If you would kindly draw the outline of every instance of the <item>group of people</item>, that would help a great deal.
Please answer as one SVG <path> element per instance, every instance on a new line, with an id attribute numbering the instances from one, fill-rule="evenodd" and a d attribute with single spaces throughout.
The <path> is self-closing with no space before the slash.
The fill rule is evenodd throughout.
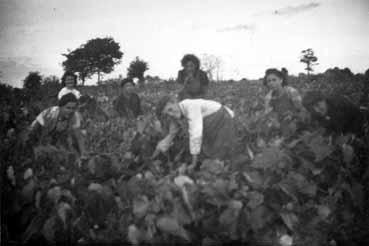
<path id="1" fill-rule="evenodd" d="M 189 137 L 189 149 L 192 156 L 192 162 L 189 168 L 195 168 L 200 158 L 215 158 L 224 159 L 232 157 L 236 144 L 236 137 L 234 117 L 236 112 L 218 102 L 206 98 L 209 81 L 206 73 L 200 69 L 200 61 L 195 55 L 186 54 L 181 61 L 183 69 L 178 72 L 177 82 L 182 85 L 181 91 L 175 96 L 165 96 L 159 100 L 156 109 L 157 116 L 162 124 L 167 126 L 167 135 L 158 142 L 154 155 L 168 151 L 180 129 L 187 129 Z M 326 128 L 329 133 L 342 134 L 350 134 L 358 136 L 362 136 L 366 119 L 358 107 L 342 96 L 327 97 L 318 91 L 307 92 L 304 97 L 294 88 L 288 85 L 286 70 L 280 70 L 272 68 L 265 71 L 264 84 L 269 90 L 265 98 L 265 115 L 271 112 L 276 112 L 284 118 L 304 112 L 310 114 L 312 120 Z M 75 74 L 66 71 L 62 79 L 63 88 L 58 95 L 58 105 L 45 110 L 38 115 L 31 126 L 31 136 L 38 137 L 46 135 L 55 140 L 63 139 L 59 136 L 68 136 L 75 141 L 63 141 L 71 146 L 73 142 L 82 156 L 86 153 L 82 134 L 80 130 L 81 122 L 81 116 L 78 110 L 78 101 L 81 96 L 80 92 L 75 88 L 77 79 Z M 132 79 L 128 78 L 122 81 L 121 86 L 122 90 L 119 97 L 113 102 L 113 106 L 120 116 L 135 118 L 142 114 L 140 98 L 134 91 L 135 84 Z"/>

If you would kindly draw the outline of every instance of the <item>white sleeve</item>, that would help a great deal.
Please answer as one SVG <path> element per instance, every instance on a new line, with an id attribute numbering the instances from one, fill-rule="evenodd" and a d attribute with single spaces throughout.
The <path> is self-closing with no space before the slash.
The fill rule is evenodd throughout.
<path id="1" fill-rule="evenodd" d="M 47 108 L 46 110 L 42 111 L 36 118 L 33 122 L 32 125 L 33 126 L 36 122 L 40 124 L 42 126 L 46 125 L 45 124 L 45 116 L 48 112 Z"/>
<path id="2" fill-rule="evenodd" d="M 184 106 L 186 114 L 186 118 L 188 119 L 189 131 L 189 140 L 190 152 L 192 155 L 196 155 L 200 153 L 201 149 L 202 142 L 203 126 L 203 119 L 201 111 L 201 105 L 197 103 L 185 103 Z"/>
<path id="3" fill-rule="evenodd" d="M 74 93 L 78 100 L 81 96 L 81 93 L 76 89 L 74 89 L 74 92 L 76 93 Z"/>
<path id="4" fill-rule="evenodd" d="M 264 101 L 264 105 L 265 109 L 264 109 L 267 113 L 271 111 L 272 109 L 270 105 L 270 103 L 272 96 L 272 91 L 271 91 L 265 96 Z"/>
<path id="5" fill-rule="evenodd" d="M 65 94 L 65 87 L 61 89 L 58 94 L 58 100 L 60 100 Z"/>
<path id="6" fill-rule="evenodd" d="M 80 113 L 79 112 L 75 112 L 72 126 L 73 129 L 79 129 L 81 126 L 82 117 Z"/>

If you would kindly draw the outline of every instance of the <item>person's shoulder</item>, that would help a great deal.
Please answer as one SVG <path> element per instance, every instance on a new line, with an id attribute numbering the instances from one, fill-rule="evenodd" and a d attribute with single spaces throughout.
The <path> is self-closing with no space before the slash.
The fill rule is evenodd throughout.
<path id="1" fill-rule="evenodd" d="M 66 87 L 63 87 L 60 91 L 61 92 L 62 92 L 70 90 Z"/>
<path id="2" fill-rule="evenodd" d="M 46 118 L 56 118 L 58 115 L 60 111 L 60 108 L 57 106 L 53 106 L 48 108 L 47 108 L 42 111 L 39 115 L 39 117 Z"/>
<path id="3" fill-rule="evenodd" d="M 293 93 L 299 93 L 299 91 L 295 88 L 291 86 L 286 86 L 285 88 L 288 92 Z"/>
<path id="4" fill-rule="evenodd" d="M 62 95 L 68 91 L 68 88 L 64 87 L 61 89 L 60 90 L 58 94 L 58 96 Z"/>
<path id="5" fill-rule="evenodd" d="M 185 75 L 185 71 L 186 70 L 182 69 L 178 71 L 176 82 L 179 83 L 183 83 L 183 82 Z"/>
<path id="6" fill-rule="evenodd" d="M 206 72 L 200 69 L 199 71 L 198 69 L 199 76 L 201 79 L 207 82 L 208 82 L 208 76 Z"/>
<path id="7" fill-rule="evenodd" d="M 79 94 L 80 95 L 81 94 L 79 90 L 75 88 L 74 88 L 71 90 L 75 93 Z"/>

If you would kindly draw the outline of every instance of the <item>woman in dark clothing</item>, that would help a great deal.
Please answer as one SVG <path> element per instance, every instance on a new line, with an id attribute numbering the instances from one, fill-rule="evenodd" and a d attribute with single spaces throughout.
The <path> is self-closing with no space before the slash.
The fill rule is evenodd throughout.
<path id="1" fill-rule="evenodd" d="M 134 91 L 134 87 L 135 85 L 132 79 L 128 78 L 127 78 L 122 81 L 121 86 L 122 90 L 120 95 L 113 103 L 114 108 L 118 113 L 121 117 L 133 118 L 137 118 L 138 116 L 142 114 L 141 108 L 140 99 L 136 93 Z"/>
<path id="2" fill-rule="evenodd" d="M 358 137 L 361 137 L 364 132 L 364 128 L 365 118 L 360 109 L 346 98 L 340 95 L 325 97 L 321 92 L 317 91 L 311 91 L 306 93 L 303 100 L 303 104 L 307 110 L 311 113 L 312 119 L 320 123 L 329 133 L 344 134 L 353 134 Z"/>
<path id="3" fill-rule="evenodd" d="M 200 61 L 195 55 L 191 54 L 187 54 L 182 58 L 181 63 L 183 69 L 178 72 L 177 83 L 182 84 L 184 88 L 179 92 L 178 97 L 179 100 L 187 99 L 188 98 L 192 99 L 197 98 L 203 98 L 206 94 L 209 82 L 208 78 L 205 72 L 200 69 Z"/>

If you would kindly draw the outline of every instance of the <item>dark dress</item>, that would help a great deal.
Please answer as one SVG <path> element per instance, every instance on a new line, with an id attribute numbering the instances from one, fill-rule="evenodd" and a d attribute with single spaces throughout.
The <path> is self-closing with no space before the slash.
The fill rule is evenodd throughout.
<path id="1" fill-rule="evenodd" d="M 204 156 L 209 158 L 230 159 L 233 157 L 234 152 L 236 148 L 236 132 L 234 120 L 224 107 L 221 107 L 218 111 L 208 116 L 203 119 L 203 133 L 202 152 Z"/>
<path id="2" fill-rule="evenodd" d="M 314 116 L 321 124 L 324 127 L 331 133 L 342 134 L 348 134 L 350 133 L 359 136 L 363 135 L 363 129 L 365 121 L 364 115 L 361 113 L 359 108 L 347 99 L 341 96 L 334 96 L 327 98 L 327 102 L 328 110 L 327 115 L 324 117 Z"/>
<path id="3" fill-rule="evenodd" d="M 201 70 L 197 70 L 194 75 L 192 79 L 187 79 L 186 71 L 181 69 L 178 73 L 177 82 L 178 83 L 183 85 L 184 86 L 183 90 L 179 92 L 178 96 L 179 100 L 181 100 L 191 98 L 202 98 L 205 96 L 206 92 L 209 82 L 208 78 L 205 72 Z"/>
<path id="4" fill-rule="evenodd" d="M 118 97 L 113 103 L 114 108 L 118 113 L 121 117 L 135 118 L 142 114 L 141 107 L 140 99 L 137 94 L 134 93 L 127 97 L 123 94 Z"/>

